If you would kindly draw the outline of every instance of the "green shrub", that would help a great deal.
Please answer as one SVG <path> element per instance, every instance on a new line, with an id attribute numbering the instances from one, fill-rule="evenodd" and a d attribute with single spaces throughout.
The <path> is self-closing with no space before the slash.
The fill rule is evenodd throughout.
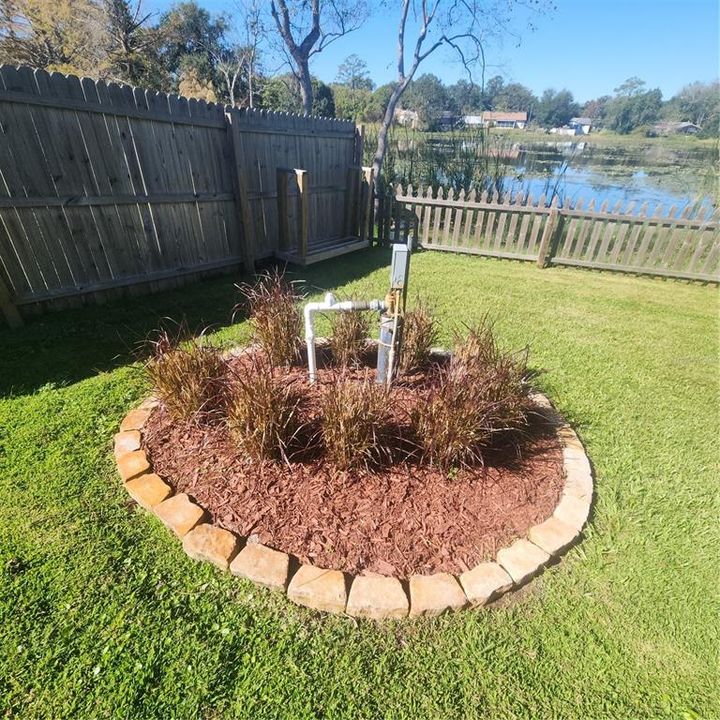
<path id="1" fill-rule="evenodd" d="M 262 274 L 254 285 L 243 284 L 238 287 L 245 299 L 249 312 L 250 323 L 254 331 L 254 338 L 263 349 L 272 363 L 277 366 L 288 366 L 297 360 L 301 341 L 302 321 L 298 303 L 304 296 L 297 292 L 293 284 L 286 282 L 283 273 L 275 269 Z"/>
<path id="2" fill-rule="evenodd" d="M 155 393 L 175 420 L 208 419 L 219 416 L 225 406 L 227 365 L 220 350 L 202 339 L 193 338 L 181 344 L 165 330 L 160 330 L 155 339 L 150 341 L 151 355 L 145 366 Z"/>
<path id="3" fill-rule="evenodd" d="M 273 366 L 266 358 L 255 357 L 250 360 L 250 365 L 235 373 L 231 381 L 227 413 L 227 424 L 232 437 L 249 456 L 257 460 L 265 459 L 287 460 L 290 447 L 302 428 L 302 422 L 299 411 L 300 395 L 291 383 L 277 377 Z"/>

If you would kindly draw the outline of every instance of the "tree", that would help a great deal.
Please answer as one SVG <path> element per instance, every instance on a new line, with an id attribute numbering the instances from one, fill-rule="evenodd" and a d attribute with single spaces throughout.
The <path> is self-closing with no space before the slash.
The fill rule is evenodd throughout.
<path id="1" fill-rule="evenodd" d="M 222 81 L 227 99 L 232 106 L 238 105 L 240 92 L 244 93 L 246 105 L 252 109 L 255 105 L 255 96 L 257 92 L 257 82 L 260 46 L 264 31 L 259 0 L 239 0 L 237 7 L 241 19 L 239 30 L 240 40 L 229 47 L 222 47 L 216 50 L 216 70 Z"/>
<path id="2" fill-rule="evenodd" d="M 318 116 L 331 118 L 335 117 L 336 113 L 334 94 L 330 86 L 315 78 L 312 78 L 313 101 L 311 109 L 312 114 Z"/>
<path id="3" fill-rule="evenodd" d="M 368 104 L 365 110 L 364 117 L 365 119 L 376 122 L 381 120 L 383 117 L 393 91 L 394 87 L 393 83 L 387 83 L 375 89 L 368 100 Z"/>
<path id="4" fill-rule="evenodd" d="M 243 80 L 243 73 L 245 69 L 246 61 L 246 52 L 244 47 L 236 45 L 229 48 L 223 48 L 215 57 L 215 62 L 216 72 L 222 80 L 224 93 L 230 105 L 234 107 L 237 103 L 237 95 Z"/>
<path id="5" fill-rule="evenodd" d="M 377 145 L 373 161 L 375 176 L 379 178 L 387 146 L 387 138 L 397 106 L 422 62 L 441 48 L 448 50 L 460 61 L 471 77 L 473 69 L 479 64 L 484 67 L 484 42 L 493 34 L 506 31 L 514 8 L 519 4 L 513 0 L 500 0 L 489 6 L 479 0 L 401 0 L 397 37 L 396 65 L 397 75 L 378 133 Z M 418 28 L 413 42 L 409 40 L 408 17 L 416 18 Z M 540 1 L 531 3 L 534 9 L 540 5 Z M 408 44 L 412 46 L 408 58 L 406 50 Z"/>
<path id="6" fill-rule="evenodd" d="M 100 6 L 90 0 L 58 0 L 52 3 L 45 0 L 0 0 L 0 62 L 11 64 L 23 64 L 54 71 L 84 75 L 96 75 L 103 58 L 102 54 L 103 38 L 102 31 L 104 23 Z"/>
<path id="7" fill-rule="evenodd" d="M 646 82 L 636 76 L 633 76 L 625 81 L 618 87 L 614 89 L 615 95 L 622 97 L 632 97 L 641 94 L 644 90 Z"/>
<path id="8" fill-rule="evenodd" d="M 297 113 L 301 107 L 301 101 L 297 87 L 297 79 L 290 73 L 282 75 L 278 75 L 268 79 L 263 86 L 261 96 L 261 103 L 263 108 L 282 112 Z"/>
<path id="9" fill-rule="evenodd" d="M 185 68 L 181 69 L 178 90 L 179 94 L 185 97 L 202 99 L 208 102 L 217 102 L 217 96 L 211 80 L 206 78 L 202 78 L 197 67 L 191 63 L 187 63 Z"/>
<path id="10" fill-rule="evenodd" d="M 114 80 L 137 86 L 141 85 L 156 87 L 163 85 L 164 78 L 158 54 L 160 35 L 157 30 L 148 24 L 152 14 L 143 12 L 141 0 L 103 0 L 103 7 L 105 15 L 106 45 L 105 50 L 106 56 L 103 73 Z"/>
<path id="11" fill-rule="evenodd" d="M 669 113 L 678 120 L 691 122 L 703 128 L 704 133 L 710 135 L 717 135 L 720 123 L 720 82 L 716 81 L 711 83 L 705 83 L 697 82 L 684 86 L 677 95 L 670 102 Z"/>
<path id="12" fill-rule="evenodd" d="M 580 115 L 584 117 L 588 117 L 594 120 L 596 124 L 602 125 L 605 117 L 607 106 L 612 97 L 606 95 L 598 98 L 587 101 L 580 111 Z"/>
<path id="13" fill-rule="evenodd" d="M 178 86 L 183 72 L 187 78 L 189 73 L 205 86 L 209 82 L 215 86 L 218 60 L 226 50 L 225 35 L 229 27 L 227 18 L 223 16 L 212 17 L 208 11 L 197 4 L 194 0 L 190 0 L 174 6 L 161 17 L 158 29 L 163 38 L 160 56 L 168 73 L 171 86 Z"/>
<path id="14" fill-rule="evenodd" d="M 450 105 L 463 114 L 475 113 L 483 109 L 484 105 L 484 98 L 482 90 L 480 86 L 467 80 L 462 79 L 454 84 L 447 87 L 446 91 Z"/>
<path id="15" fill-rule="evenodd" d="M 497 99 L 499 98 L 504 88 L 504 81 L 502 77 L 497 75 L 489 79 L 485 85 L 483 94 L 484 98 L 484 108 L 482 109 L 490 110 L 495 108 Z"/>
<path id="16" fill-rule="evenodd" d="M 370 78 L 367 63 L 355 53 L 345 58 L 344 62 L 339 66 L 336 81 L 338 83 L 346 86 L 352 90 L 363 90 L 372 91 L 374 87 L 374 83 Z"/>
<path id="17" fill-rule="evenodd" d="M 432 128 L 434 123 L 445 109 L 449 109 L 449 98 L 442 81 L 436 76 L 432 74 L 425 74 L 410 83 L 403 98 L 403 106 L 416 111 L 421 122 L 426 128 Z"/>
<path id="18" fill-rule="evenodd" d="M 336 116 L 349 119 L 357 119 L 364 116 L 371 101 L 374 84 L 370 78 L 366 62 L 357 55 L 349 55 L 339 67 L 335 83 L 332 87 L 335 103 Z"/>
<path id="19" fill-rule="evenodd" d="M 569 122 L 572 117 L 577 115 L 579 111 L 579 107 L 574 101 L 572 93 L 567 90 L 556 91 L 553 89 L 546 89 L 543 93 L 537 105 L 535 116 L 538 123 L 544 127 L 557 127 L 565 125 Z"/>
<path id="20" fill-rule="evenodd" d="M 290 73 L 267 79 L 263 87 L 262 102 L 263 107 L 268 109 L 298 114 L 304 112 L 303 103 L 299 82 L 296 76 Z M 327 117 L 335 117 L 335 102 L 332 88 L 316 78 L 311 76 L 311 81 L 313 92 L 313 104 L 310 114 Z"/>
<path id="21" fill-rule="evenodd" d="M 365 18 L 365 6 L 361 0 L 332 0 L 324 3 L 320 0 L 271 0 L 270 11 L 291 61 L 291 66 L 299 84 L 304 112 L 310 114 L 313 109 L 313 89 L 309 65 L 311 57 L 325 49 L 328 45 L 358 28 Z"/>
<path id="22" fill-rule="evenodd" d="M 643 91 L 645 83 L 637 78 L 631 78 L 615 90 L 616 94 L 606 105 L 605 114 L 605 127 L 621 134 L 626 134 L 639 127 L 657 121 L 662 105 L 662 92 L 658 89 Z"/>
<path id="23" fill-rule="evenodd" d="M 344 84 L 335 83 L 331 85 L 334 98 L 336 117 L 353 120 L 363 119 L 374 113 L 374 96 L 372 92 L 366 89 L 358 89 L 354 90 Z"/>
<path id="24" fill-rule="evenodd" d="M 533 92 L 528 88 L 519 83 L 510 83 L 502 88 L 494 97 L 493 108 L 498 110 L 513 111 L 527 111 L 536 105 L 538 101 Z"/>

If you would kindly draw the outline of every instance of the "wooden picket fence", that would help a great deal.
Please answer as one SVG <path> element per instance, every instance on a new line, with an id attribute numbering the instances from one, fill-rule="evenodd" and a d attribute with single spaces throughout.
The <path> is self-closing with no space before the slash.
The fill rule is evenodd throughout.
<path id="1" fill-rule="evenodd" d="M 636 211 L 636 204 L 631 202 L 625 208 L 618 202 L 611 210 L 606 202 L 596 209 L 594 200 L 587 205 L 581 199 L 569 207 L 560 207 L 556 196 L 549 204 L 544 196 L 537 198 L 520 193 L 500 199 L 497 194 L 444 190 L 403 188 L 399 185 L 380 196 L 377 222 L 379 242 L 402 242 L 410 236 L 422 248 L 538 262 L 539 266 L 564 265 L 711 282 L 720 282 L 720 239 L 718 213 L 701 208 L 694 212 L 688 207 L 678 214 L 676 205 L 666 211 L 659 205 L 650 214 L 647 202 Z"/>
<path id="2" fill-rule="evenodd" d="M 363 243 L 359 235 L 368 218 L 358 203 L 371 192 L 372 179 L 363 174 L 361 134 L 353 122 L 233 108 L 142 89 L 24 67 L 0 66 L 0 310 L 11 325 L 19 325 L 26 314 L 115 297 L 129 287 L 134 292 L 162 289 L 211 272 L 237 268 L 253 269 L 254 260 L 282 252 L 301 263 L 315 251 L 320 257 Z"/>

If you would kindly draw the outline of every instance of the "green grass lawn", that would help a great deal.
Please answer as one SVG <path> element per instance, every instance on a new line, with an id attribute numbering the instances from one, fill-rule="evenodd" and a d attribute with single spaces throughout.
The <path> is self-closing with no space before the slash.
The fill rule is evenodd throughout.
<path id="1" fill-rule="evenodd" d="M 223 344 L 248 339 L 247 324 L 230 325 L 230 310 L 236 299 L 230 278 L 208 281 L 180 291 L 38 318 L 19 331 L 0 330 L 0 716 L 7 718 L 279 718 L 719 718 L 718 679 L 719 620 L 718 294 L 715 288 L 566 269 L 540 270 L 531 265 L 427 252 L 413 257 L 412 286 L 435 303 L 448 340 L 453 327 L 491 312 L 505 347 L 530 346 L 532 366 L 546 370 L 538 381 L 580 433 L 595 467 L 597 493 L 591 522 L 582 543 L 526 589 L 491 609 L 379 626 L 315 614 L 185 556 L 179 544 L 154 518 L 131 504 L 116 475 L 111 457 L 111 438 L 125 412 L 144 395 L 144 380 L 130 352 L 162 316 L 187 317 L 192 326 L 213 323 Z M 387 286 L 387 251 L 373 250 L 315 266 L 303 274 L 313 287 L 382 296 Z"/>

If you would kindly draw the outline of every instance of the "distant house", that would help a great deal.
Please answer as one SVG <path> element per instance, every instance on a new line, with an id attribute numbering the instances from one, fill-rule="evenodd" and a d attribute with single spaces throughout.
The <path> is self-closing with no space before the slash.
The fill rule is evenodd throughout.
<path id="1" fill-rule="evenodd" d="M 552 134 L 565 135 L 570 136 L 574 136 L 579 134 L 583 134 L 581 129 L 576 126 L 565 125 L 566 126 L 552 128 L 548 131 Z"/>
<path id="2" fill-rule="evenodd" d="M 581 134 L 586 135 L 590 134 L 593 122 L 592 118 L 586 117 L 576 117 L 571 119 L 569 123 L 569 127 L 577 129 L 575 134 Z"/>
<path id="3" fill-rule="evenodd" d="M 435 124 L 438 130 L 445 131 L 453 130 L 458 124 L 460 120 L 452 111 L 443 111 L 436 120 Z"/>
<path id="4" fill-rule="evenodd" d="M 467 115 L 463 116 L 462 120 L 466 126 L 481 126 L 484 124 L 482 114 L 478 114 L 474 115 Z"/>
<path id="5" fill-rule="evenodd" d="M 681 134 L 690 135 L 696 134 L 703 129 L 699 126 L 690 122 L 661 122 L 654 125 L 653 129 L 656 134 L 661 135 Z"/>
<path id="6" fill-rule="evenodd" d="M 492 111 L 488 111 L 481 114 L 482 120 L 482 124 L 488 127 L 505 128 L 513 128 L 524 129 L 527 123 L 527 112 L 514 112 Z"/>
<path id="7" fill-rule="evenodd" d="M 397 108 L 394 113 L 394 122 L 398 124 L 416 129 L 419 123 L 419 114 L 413 110 Z"/>

